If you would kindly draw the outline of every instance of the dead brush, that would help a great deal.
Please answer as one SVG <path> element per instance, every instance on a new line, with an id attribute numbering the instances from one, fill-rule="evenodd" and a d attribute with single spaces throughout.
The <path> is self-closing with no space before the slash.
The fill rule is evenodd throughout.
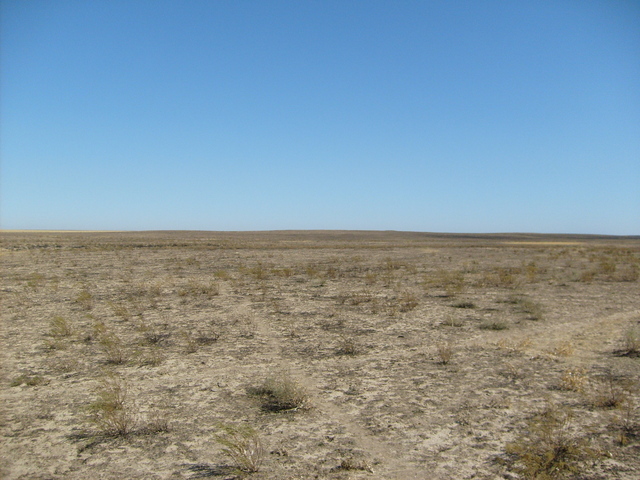
<path id="1" fill-rule="evenodd" d="M 200 347 L 205 346 L 211 345 L 219 339 L 220 335 L 216 331 L 204 332 L 199 331 L 192 333 L 186 330 L 182 330 L 181 334 L 184 339 L 185 343 L 185 352 L 189 354 L 197 352 Z"/>
<path id="2" fill-rule="evenodd" d="M 596 380 L 593 390 L 589 392 L 592 405 L 598 408 L 611 409 L 617 409 L 624 405 L 630 399 L 630 391 L 633 387 L 632 382 L 624 378 L 617 377 L 610 372 L 607 372 Z"/>
<path id="3" fill-rule="evenodd" d="M 519 340 L 507 339 L 502 339 L 497 342 L 496 345 L 498 349 L 503 350 L 510 354 L 523 353 L 532 345 L 531 339 L 527 337 Z"/>
<path id="4" fill-rule="evenodd" d="M 626 446 L 635 438 L 640 438 L 640 424 L 637 420 L 636 412 L 637 408 L 632 398 L 630 396 L 621 407 L 618 415 L 615 421 L 614 427 L 618 430 L 617 443 L 622 446 Z"/>
<path id="5" fill-rule="evenodd" d="M 105 331 L 98 337 L 98 342 L 106 356 L 107 363 L 118 365 L 126 363 L 129 358 L 129 354 L 122 340 L 114 333 Z"/>
<path id="6" fill-rule="evenodd" d="M 355 471 L 364 471 L 369 473 L 373 473 L 373 469 L 367 461 L 363 459 L 358 459 L 351 457 L 347 457 L 349 458 L 342 459 L 340 464 L 336 468 L 336 470 Z"/>
<path id="7" fill-rule="evenodd" d="M 573 367 L 564 371 L 561 377 L 559 388 L 563 390 L 571 391 L 580 393 L 584 393 L 586 387 L 588 383 L 587 371 L 583 368 L 579 367 Z"/>
<path id="8" fill-rule="evenodd" d="M 296 411 L 307 406 L 309 401 L 309 397 L 305 388 L 285 374 L 277 376 L 271 376 L 266 379 L 260 387 L 249 388 L 249 393 L 255 396 L 261 397 L 263 410 L 273 412 L 277 412 Z"/>
<path id="9" fill-rule="evenodd" d="M 358 355 L 361 351 L 361 347 L 354 338 L 350 337 L 342 337 L 339 342 L 336 352 L 337 355 L 342 355 L 353 356 Z"/>
<path id="10" fill-rule="evenodd" d="M 246 473 L 253 473 L 258 472 L 263 461 L 264 457 L 264 450 L 259 435 L 254 429 L 247 425 L 241 425 L 219 424 L 217 427 L 220 432 L 214 436 L 215 442 L 222 446 L 222 453 L 229 457 L 234 463 L 237 469 Z"/>
<path id="11" fill-rule="evenodd" d="M 398 305 L 399 311 L 405 313 L 413 310 L 417 307 L 419 303 L 417 297 L 413 293 L 409 292 L 402 292 L 398 297 Z"/>
<path id="12" fill-rule="evenodd" d="M 170 423 L 167 414 L 164 412 L 156 410 L 147 415 L 147 421 L 145 426 L 141 430 L 142 432 L 147 434 L 160 433 L 165 433 L 170 431 Z"/>

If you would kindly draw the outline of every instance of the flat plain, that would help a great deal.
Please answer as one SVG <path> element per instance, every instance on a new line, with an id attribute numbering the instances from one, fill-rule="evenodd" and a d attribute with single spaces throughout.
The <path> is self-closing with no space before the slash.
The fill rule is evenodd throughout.
<path id="1" fill-rule="evenodd" d="M 4 479 L 420 479 L 640 479 L 640 238 L 566 235 L 456 235 L 392 232 L 321 231 L 293 232 L 4 232 L 0 246 L 2 374 L 0 477 Z"/>

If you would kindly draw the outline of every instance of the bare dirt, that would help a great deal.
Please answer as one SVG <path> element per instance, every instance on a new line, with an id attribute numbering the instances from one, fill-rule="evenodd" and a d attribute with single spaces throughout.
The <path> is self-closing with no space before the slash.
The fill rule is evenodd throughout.
<path id="1" fill-rule="evenodd" d="M 6 479 L 315 479 L 458 479 L 531 478 L 640 479 L 640 341 L 640 237 L 521 235 L 452 235 L 391 232 L 316 232 L 201 232 L 2 232 L 1 292 L 2 391 L 0 477 Z M 258 473 L 241 472 L 215 439 L 222 426 L 250 426 L 265 450 Z M 257 393 L 268 378 L 285 379 L 307 393 L 298 408 L 274 412 Z M 127 397 L 116 411 L 129 423 L 120 432 L 104 423 L 104 391 L 116 384 Z"/>

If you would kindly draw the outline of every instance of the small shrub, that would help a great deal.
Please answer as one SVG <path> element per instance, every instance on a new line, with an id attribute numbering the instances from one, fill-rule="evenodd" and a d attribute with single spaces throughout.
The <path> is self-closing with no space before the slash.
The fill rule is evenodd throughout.
<path id="1" fill-rule="evenodd" d="M 80 304 L 81 308 L 88 311 L 92 309 L 93 305 L 94 297 L 87 289 L 83 289 L 78 295 L 75 300 L 75 303 Z"/>
<path id="2" fill-rule="evenodd" d="M 247 473 L 253 473 L 258 472 L 262 463 L 264 455 L 264 450 L 260 439 L 257 433 L 254 429 L 247 425 L 236 426 L 232 425 L 221 424 L 217 426 L 221 433 L 214 435 L 214 440 L 223 447 L 222 453 L 228 456 L 235 464 L 238 469 Z"/>
<path id="3" fill-rule="evenodd" d="M 621 407 L 618 415 L 616 419 L 618 434 L 617 442 L 622 446 L 626 446 L 633 438 L 640 438 L 640 423 L 637 422 L 636 417 L 636 411 L 637 409 L 631 396 Z"/>
<path id="4" fill-rule="evenodd" d="M 441 343 L 436 346 L 436 350 L 438 362 L 443 365 L 449 364 L 452 358 L 454 353 L 454 349 L 451 343 L 447 342 L 448 343 Z"/>
<path id="5" fill-rule="evenodd" d="M 50 329 L 49 334 L 54 337 L 66 337 L 72 335 L 73 331 L 68 321 L 64 317 L 60 316 L 55 316 L 50 323 Z"/>
<path id="6" fill-rule="evenodd" d="M 596 449 L 591 448 L 585 439 L 571 435 L 569 429 L 573 416 L 570 410 L 548 406 L 545 410 L 530 419 L 524 433 L 513 442 L 507 445 L 506 451 L 512 458 L 512 466 L 523 478 L 533 480 L 553 480 L 569 478 L 573 478 L 584 470 L 584 465 L 586 461 L 597 459 L 600 455 Z"/>
<path id="7" fill-rule="evenodd" d="M 216 270 L 213 275 L 214 275 L 214 277 L 220 280 L 228 280 L 232 277 L 231 276 L 228 271 L 224 270 Z"/>
<path id="8" fill-rule="evenodd" d="M 410 311 L 414 309 L 418 306 L 418 301 L 416 296 L 412 293 L 408 292 L 403 292 L 405 293 L 401 294 L 398 300 L 399 304 L 399 308 L 400 312 L 404 312 L 405 313 Z"/>
<path id="9" fill-rule="evenodd" d="M 628 329 L 625 333 L 623 339 L 623 351 L 624 355 L 631 356 L 640 356 L 640 328 L 636 326 Z"/>
<path id="10" fill-rule="evenodd" d="M 632 265 L 626 265 L 617 271 L 615 278 L 616 281 L 625 282 L 636 282 L 640 277 L 640 269 L 636 263 Z"/>
<path id="11" fill-rule="evenodd" d="M 592 270 L 588 270 L 583 272 L 579 275 L 578 280 L 579 281 L 583 283 L 592 283 L 595 277 L 596 273 L 596 272 Z"/>
<path id="12" fill-rule="evenodd" d="M 68 345 L 63 341 L 59 338 L 54 338 L 50 339 L 46 339 L 44 342 L 44 349 L 48 351 L 64 350 L 66 349 Z"/>
<path id="13" fill-rule="evenodd" d="M 98 342 L 106 356 L 107 363 L 119 365 L 125 363 L 128 359 L 128 353 L 121 339 L 116 335 L 110 332 L 104 331 L 98 336 Z"/>
<path id="14" fill-rule="evenodd" d="M 505 350 L 509 353 L 522 353 L 533 344 L 530 338 L 525 338 L 518 341 L 506 339 L 502 339 L 497 342 L 497 345 L 499 349 Z"/>
<path id="15" fill-rule="evenodd" d="M 515 268 L 495 267 L 488 271 L 483 272 L 483 276 L 480 282 L 481 285 L 486 286 L 490 286 L 510 289 L 516 286 L 517 282 L 516 279 L 516 275 L 521 269 Z"/>
<path id="16" fill-rule="evenodd" d="M 262 406 L 264 410 L 273 412 L 294 411 L 302 408 L 306 406 L 308 402 L 308 394 L 305 388 L 293 380 L 286 376 L 268 377 L 262 385 L 257 388 L 250 389 L 250 393 L 262 397 L 263 402 Z"/>
<path id="17" fill-rule="evenodd" d="M 539 267 L 537 265 L 534 261 L 530 262 L 524 266 L 524 270 L 528 281 L 532 283 L 536 282 L 538 274 L 540 271 Z"/>
<path id="18" fill-rule="evenodd" d="M 575 350 L 574 346 L 573 346 L 572 342 L 568 341 L 564 341 L 559 343 L 558 343 L 551 353 L 556 356 L 568 357 L 574 354 Z"/>
<path id="19" fill-rule="evenodd" d="M 158 411 L 154 411 L 150 414 L 149 414 L 147 422 L 143 429 L 144 433 L 152 434 L 155 433 L 165 433 L 170 431 L 169 420 L 167 416 L 164 412 Z"/>
<path id="20" fill-rule="evenodd" d="M 219 285 L 215 282 L 210 282 L 207 284 L 194 281 L 190 281 L 186 286 L 182 288 L 178 291 L 178 295 L 182 297 L 188 297 L 186 296 L 197 297 L 202 297 L 210 299 L 220 294 Z"/>
<path id="21" fill-rule="evenodd" d="M 15 387 L 23 385 L 32 386 L 37 386 L 43 384 L 45 381 L 43 377 L 38 375 L 31 375 L 23 374 L 11 381 L 10 386 Z"/>
<path id="22" fill-rule="evenodd" d="M 114 374 L 108 374 L 100 380 L 100 384 L 96 392 L 97 399 L 88 406 L 91 413 L 91 420 L 103 434 L 118 436 L 126 436 L 134 430 L 138 422 L 138 412 L 135 403 L 131 401 L 129 397 L 128 386 L 122 378 Z"/>
<path id="23" fill-rule="evenodd" d="M 160 365 L 166 358 L 165 354 L 162 351 L 158 346 L 153 346 L 148 349 L 142 352 L 138 352 L 137 357 L 139 365 L 144 366 L 150 366 L 155 367 Z"/>
<path id="24" fill-rule="evenodd" d="M 436 287 L 444 288 L 446 297 L 450 297 L 462 292 L 465 287 L 465 280 L 463 272 L 459 271 L 438 270 L 432 279 L 427 279 L 426 284 L 435 286 Z"/>
<path id="25" fill-rule="evenodd" d="M 541 320 L 544 316 L 542 307 L 537 303 L 531 300 L 522 297 L 518 303 L 521 312 L 526 314 L 529 320 Z"/>
<path id="26" fill-rule="evenodd" d="M 480 324 L 479 328 L 485 330 L 493 330 L 498 331 L 508 329 L 509 327 L 508 323 L 504 321 L 496 320 L 492 320 L 488 321 L 485 321 Z"/>
<path id="27" fill-rule="evenodd" d="M 213 331 L 205 333 L 197 332 L 194 334 L 185 330 L 181 333 L 185 341 L 185 351 L 189 354 L 194 353 L 198 350 L 200 346 L 205 346 L 210 345 L 216 342 L 219 338 L 219 334 Z"/>
<path id="28" fill-rule="evenodd" d="M 464 324 L 464 320 L 460 318 L 458 318 L 453 315 L 449 315 L 443 322 L 443 325 L 453 327 L 462 327 Z"/>
<path id="29" fill-rule="evenodd" d="M 629 399 L 628 393 L 623 387 L 624 380 L 616 377 L 611 373 L 609 372 L 598 379 L 595 390 L 593 393 L 592 403 L 595 407 L 609 409 L 614 409 L 623 406 Z"/>
<path id="30" fill-rule="evenodd" d="M 476 306 L 473 302 L 469 301 L 460 301 L 453 304 L 452 307 L 456 308 L 467 309 L 472 309 L 476 308 Z"/>
<path id="31" fill-rule="evenodd" d="M 528 319 L 533 320 L 539 320 L 543 318 L 543 310 L 541 306 L 537 303 L 531 300 L 520 295 L 511 295 L 503 300 L 499 300 L 499 303 L 503 303 L 515 305 L 519 312 L 526 314 Z"/>
<path id="32" fill-rule="evenodd" d="M 373 473 L 373 470 L 369 463 L 362 459 L 358 459 L 351 457 L 342 460 L 340 464 L 335 470 L 356 471 L 365 471 L 369 473 Z"/>
<path id="33" fill-rule="evenodd" d="M 123 320 L 129 320 L 132 316 L 131 312 L 129 310 L 125 304 L 119 303 L 110 302 L 110 307 L 111 307 L 114 314 L 115 315 Z"/>

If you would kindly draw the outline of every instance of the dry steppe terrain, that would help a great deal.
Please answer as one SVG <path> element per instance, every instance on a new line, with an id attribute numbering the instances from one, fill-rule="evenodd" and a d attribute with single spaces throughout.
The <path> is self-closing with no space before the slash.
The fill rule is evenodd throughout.
<path id="1" fill-rule="evenodd" d="M 640 479 L 640 237 L 521 235 L 452 235 L 391 232 L 6 232 L 0 235 L 2 390 L 0 478 L 7 479 L 502 479 Z"/>

